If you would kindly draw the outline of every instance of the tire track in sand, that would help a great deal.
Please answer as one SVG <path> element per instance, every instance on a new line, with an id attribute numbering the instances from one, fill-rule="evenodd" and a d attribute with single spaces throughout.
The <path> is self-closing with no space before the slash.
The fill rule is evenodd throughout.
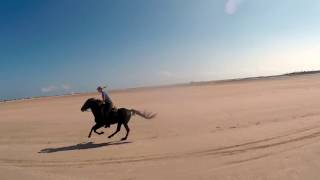
<path id="1" fill-rule="evenodd" d="M 220 157 L 233 156 L 250 152 L 257 152 L 260 150 L 267 150 L 272 148 L 294 143 L 301 142 L 309 140 L 313 140 L 320 137 L 320 125 L 309 128 L 305 128 L 301 129 L 282 135 L 272 137 L 260 140 L 252 141 L 245 143 L 222 147 L 190 152 L 180 153 L 167 153 L 141 156 L 137 156 L 113 158 L 105 158 L 97 160 L 68 161 L 47 161 L 25 160 L 0 159 L 0 166 L 6 166 L 29 167 L 73 167 L 88 166 L 97 165 L 112 164 L 129 163 L 133 163 L 147 161 L 154 161 L 163 160 L 178 159 L 187 158 L 202 157 L 211 156 L 219 158 Z M 274 152 L 272 153 L 268 152 L 261 155 L 257 155 L 248 159 L 241 160 L 229 162 L 228 164 L 236 163 L 240 163 L 265 157 L 275 154 Z M 304 146 L 300 144 L 299 147 Z M 289 149 L 292 149 L 291 145 Z"/>

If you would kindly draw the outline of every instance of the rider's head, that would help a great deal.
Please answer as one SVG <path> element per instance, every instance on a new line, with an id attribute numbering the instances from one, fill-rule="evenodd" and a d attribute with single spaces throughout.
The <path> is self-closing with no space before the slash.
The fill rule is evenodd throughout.
<path id="1" fill-rule="evenodd" d="M 100 92 L 102 92 L 103 89 L 100 85 L 98 88 L 97 86 L 97 91 Z"/>

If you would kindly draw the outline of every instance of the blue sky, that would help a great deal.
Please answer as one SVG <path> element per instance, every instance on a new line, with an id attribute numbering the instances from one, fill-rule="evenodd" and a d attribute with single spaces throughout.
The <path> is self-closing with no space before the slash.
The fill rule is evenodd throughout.
<path id="1" fill-rule="evenodd" d="M 320 1 L 310 0 L 174 0 L 53 0 L 0 0 L 0 99 L 5 99 L 60 94 L 72 92 L 94 91 L 97 85 L 107 85 L 111 89 L 195 81 L 278 74 L 296 71 L 320 69 L 319 53 L 320 47 L 320 25 L 318 21 L 320 14 Z"/>

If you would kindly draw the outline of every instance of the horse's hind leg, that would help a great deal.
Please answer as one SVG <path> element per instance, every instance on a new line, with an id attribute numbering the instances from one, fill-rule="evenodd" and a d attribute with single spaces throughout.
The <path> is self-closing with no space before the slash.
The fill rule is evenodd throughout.
<path id="1" fill-rule="evenodd" d="M 109 136 L 107 137 L 110 138 L 111 138 L 120 131 L 121 127 L 121 125 L 123 124 L 119 123 L 117 124 L 117 128 L 115 132 Z"/>
<path id="2" fill-rule="evenodd" d="M 128 137 L 130 130 L 130 129 L 127 123 L 124 123 L 124 126 L 127 132 L 125 137 L 120 140 L 126 140 Z"/>

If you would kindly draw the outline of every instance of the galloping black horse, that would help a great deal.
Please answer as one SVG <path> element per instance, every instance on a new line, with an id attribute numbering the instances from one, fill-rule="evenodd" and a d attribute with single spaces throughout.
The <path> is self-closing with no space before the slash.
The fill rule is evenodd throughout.
<path id="1" fill-rule="evenodd" d="M 131 116 L 136 114 L 146 119 L 151 119 L 155 117 L 157 115 L 151 113 L 141 112 L 137 110 L 132 109 L 130 110 L 125 108 L 121 108 L 117 109 L 113 108 L 113 109 L 110 113 L 112 114 L 107 117 L 111 117 L 107 120 L 109 120 L 110 124 L 116 124 L 117 122 L 117 128 L 115 132 L 109 136 L 107 137 L 110 138 L 112 137 L 120 131 L 121 127 L 122 123 L 123 124 L 127 132 L 125 137 L 120 140 L 126 140 L 129 134 L 130 128 L 128 127 L 128 123 L 131 117 Z M 83 112 L 89 109 L 91 109 L 91 111 L 94 115 L 96 124 L 92 127 L 88 137 L 90 138 L 93 130 L 96 134 L 100 135 L 104 133 L 105 132 L 97 132 L 97 130 L 105 125 L 105 122 L 102 109 L 103 107 L 103 102 L 100 100 L 92 98 L 89 98 L 84 104 L 81 108 L 82 113 Z"/>

